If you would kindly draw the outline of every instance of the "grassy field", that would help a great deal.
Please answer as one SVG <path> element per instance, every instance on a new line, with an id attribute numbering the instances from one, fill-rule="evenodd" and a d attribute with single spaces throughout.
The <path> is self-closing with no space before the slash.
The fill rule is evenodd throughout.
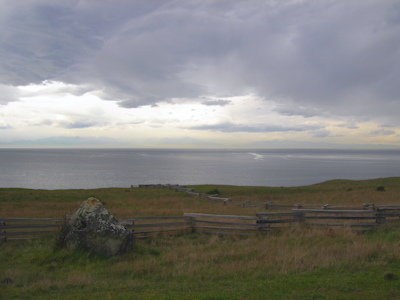
<path id="1" fill-rule="evenodd" d="M 176 236 L 161 236 L 148 240 L 138 240 L 134 250 L 127 254 L 112 258 L 94 256 L 83 252 L 53 251 L 53 240 L 49 238 L 26 241 L 13 241 L 0 244 L 0 299 L 400 299 L 400 227 L 381 227 L 373 231 L 360 235 L 347 231 L 332 232 L 319 229 L 292 228 L 265 236 L 241 237 L 220 237 L 211 235 L 187 234 Z M 61 217 L 76 210 L 82 201 L 90 197 L 97 197 L 119 219 L 142 216 L 181 216 L 184 212 L 253 215 L 262 208 L 249 208 L 212 202 L 163 189 L 112 188 L 91 190 L 56 190 L 0 189 L 0 217 Z M 360 205 L 364 203 L 385 204 L 400 204 L 400 177 L 363 181 L 336 180 L 305 187 L 283 188 L 225 186 L 192 186 L 196 192 L 207 192 L 217 189 L 222 197 L 229 197 L 236 201 L 267 202 L 294 204 Z M 377 191 L 377 187 L 384 187 L 384 191 Z"/>

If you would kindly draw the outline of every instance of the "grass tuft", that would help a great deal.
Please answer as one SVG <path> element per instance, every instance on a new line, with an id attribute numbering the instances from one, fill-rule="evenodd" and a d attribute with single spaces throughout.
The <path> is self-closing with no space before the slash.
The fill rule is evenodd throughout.
<path id="1" fill-rule="evenodd" d="M 383 278 L 386 280 L 398 280 L 398 276 L 396 275 L 392 272 L 388 272 L 384 274 Z"/>

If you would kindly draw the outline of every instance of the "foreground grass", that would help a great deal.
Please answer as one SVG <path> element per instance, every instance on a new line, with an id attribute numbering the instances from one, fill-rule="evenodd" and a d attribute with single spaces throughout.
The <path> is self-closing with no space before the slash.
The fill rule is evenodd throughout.
<path id="1" fill-rule="evenodd" d="M 241 237 L 224 237 L 186 234 L 178 236 L 161 236 L 145 241 L 138 241 L 134 250 L 126 255 L 110 258 L 95 256 L 82 252 L 53 251 L 53 239 L 44 239 L 0 243 L 0 299 L 396 299 L 400 298 L 400 227 L 380 228 L 360 236 L 348 231 L 328 231 L 298 227 L 293 228 L 265 236 Z M 0 217 L 58 217 L 75 210 L 84 199 L 93 196 L 105 202 L 105 206 L 118 218 L 142 216 L 180 215 L 184 212 L 201 212 L 249 215 L 254 215 L 255 209 L 214 203 L 166 190 L 148 189 L 112 189 L 45 191 L 18 189 L 0 189 Z M 364 203 L 387 204 L 400 204 L 399 194 L 400 177 L 365 181 L 332 181 L 307 187 L 281 188 L 217 186 L 194 186 L 195 190 L 201 192 L 217 189 L 223 197 L 231 197 L 236 201 L 241 201 L 286 203 L 339 204 L 356 205 Z M 377 186 L 385 186 L 385 192 L 376 191 Z"/>
<path id="2" fill-rule="evenodd" d="M 400 272 L 399 229 L 391 228 L 361 235 L 343 231 L 333 235 L 321 230 L 294 228 L 276 234 L 260 237 L 236 237 L 222 238 L 217 236 L 189 235 L 155 238 L 149 241 L 139 241 L 132 252 L 119 257 L 105 258 L 81 252 L 53 251 L 51 239 L 2 243 L 0 255 L 0 299 L 197 299 L 398 299 L 400 295 Z"/>

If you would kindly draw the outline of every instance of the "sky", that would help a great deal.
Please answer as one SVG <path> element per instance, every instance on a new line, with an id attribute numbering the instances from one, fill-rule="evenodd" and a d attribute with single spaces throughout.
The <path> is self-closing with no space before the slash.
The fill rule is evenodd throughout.
<path id="1" fill-rule="evenodd" d="M 381 148 L 400 149 L 400 0 L 322 0 L 318 1 L 308 0 L 194 0 L 190 1 L 148 0 L 71 0 L 65 1 L 43 0 L 0 0 L 0 147 L 108 147 L 259 148 Z"/>

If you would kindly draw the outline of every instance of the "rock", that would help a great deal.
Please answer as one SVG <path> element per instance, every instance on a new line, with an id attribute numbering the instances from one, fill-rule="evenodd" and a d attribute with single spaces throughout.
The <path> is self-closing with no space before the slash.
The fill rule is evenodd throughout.
<path id="1" fill-rule="evenodd" d="M 67 223 L 64 242 L 65 248 L 73 250 L 80 249 L 107 256 L 113 256 L 125 253 L 134 247 L 134 236 L 132 232 L 128 230 L 114 217 L 113 217 L 97 198 L 89 198 L 83 202 L 79 208 Z"/>

